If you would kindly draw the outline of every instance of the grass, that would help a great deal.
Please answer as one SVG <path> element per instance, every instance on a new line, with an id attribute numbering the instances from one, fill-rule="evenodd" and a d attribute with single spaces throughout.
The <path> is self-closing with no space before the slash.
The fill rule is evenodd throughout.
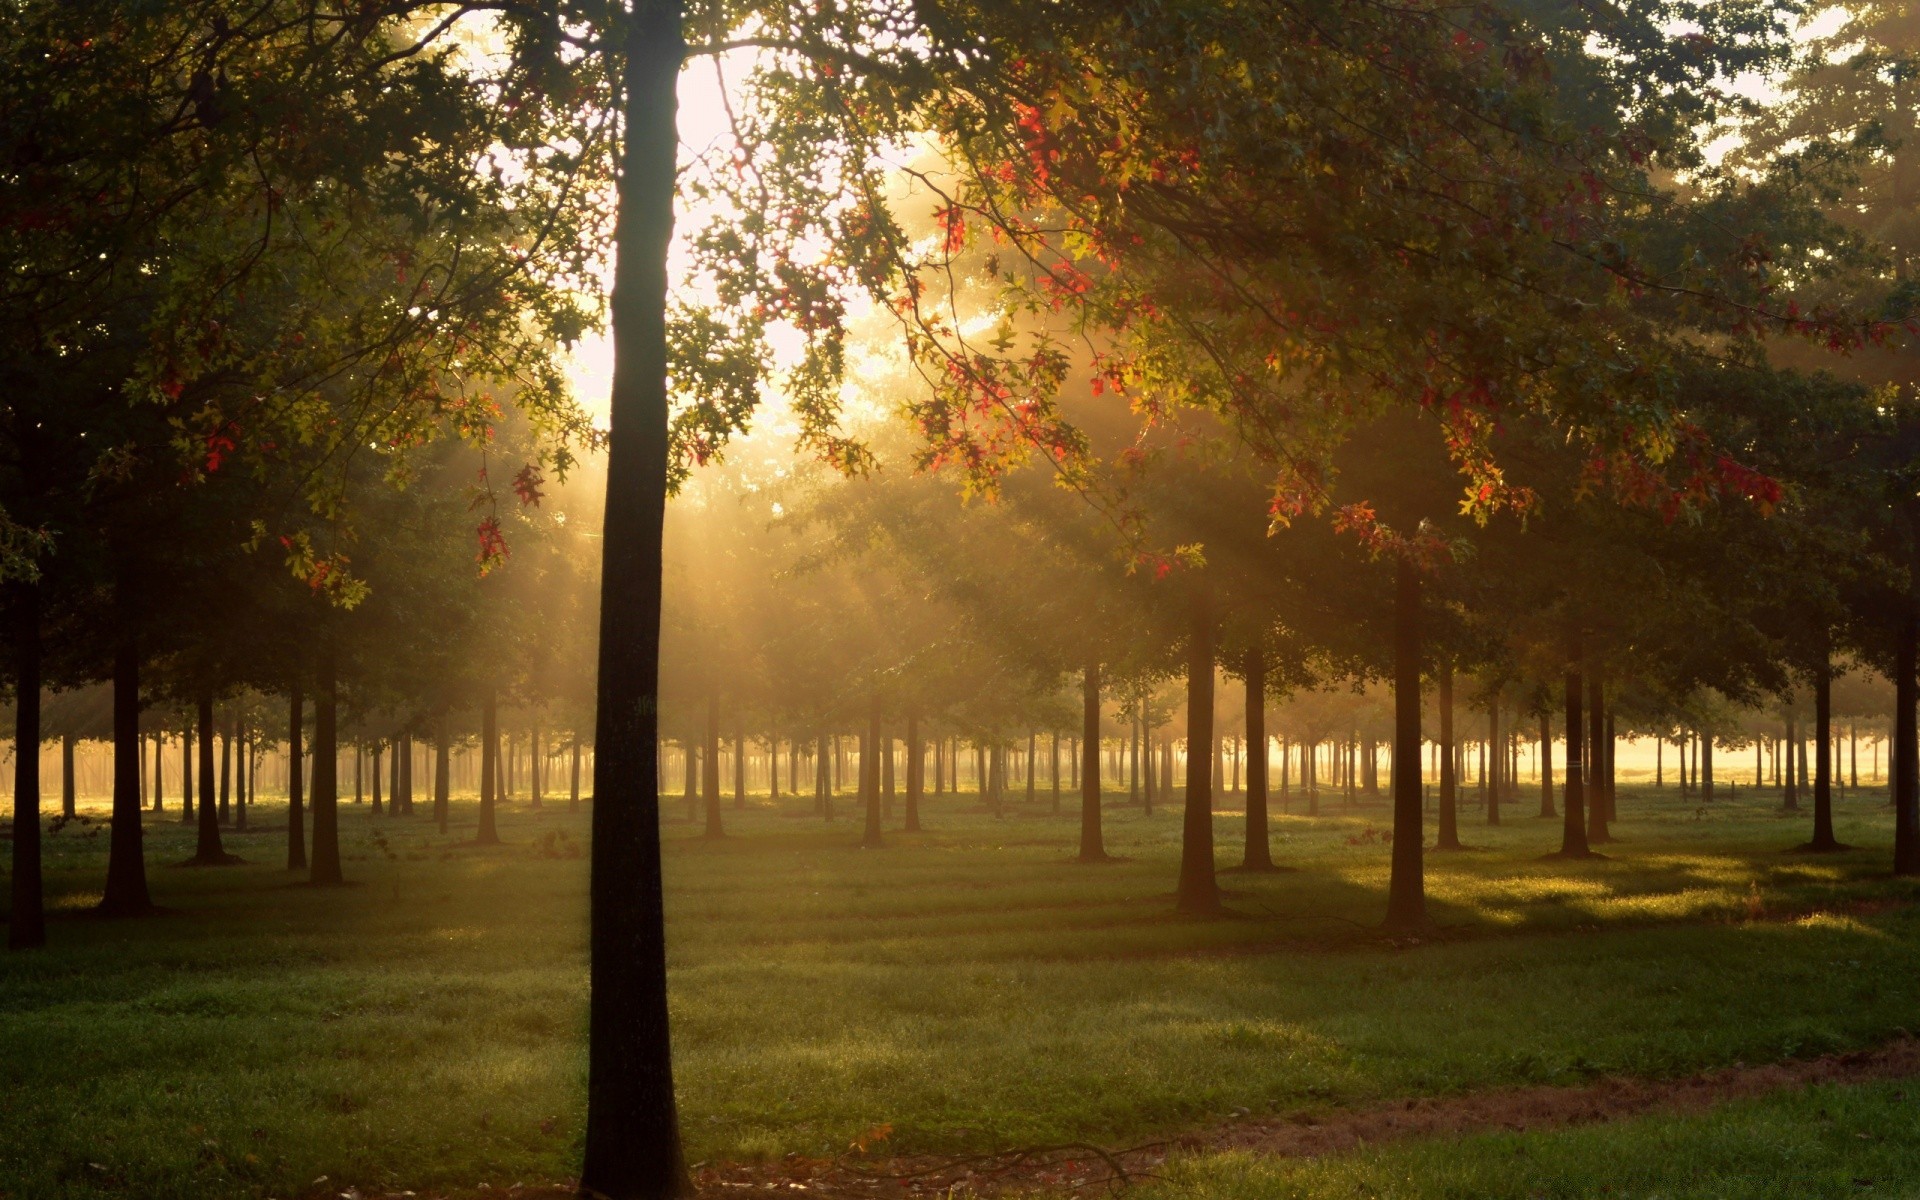
<path id="1" fill-rule="evenodd" d="M 1702 1200 L 1809 1200 L 1822 1197 L 1913 1196 L 1920 1177 L 1920 1097 L 1912 1085 L 1878 1083 L 1853 1086 L 1818 1086 L 1684 1117 L 1653 1117 L 1594 1127 L 1533 1134 L 1503 1133 L 1399 1145 L 1309 1162 L 1220 1153 L 1172 1160 L 1161 1177 L 1137 1193 L 1138 1200 L 1164 1200 L 1200 1196 L 1215 1200 L 1316 1200 L 1334 1197 L 1385 1200 L 1571 1200 L 1602 1196 Z"/>
<path id="2" fill-rule="evenodd" d="M 727 813 L 731 837 L 711 844 L 670 823 L 667 858 L 677 1069 L 692 1160 L 838 1152 L 868 1129 L 891 1124 L 894 1149 L 947 1151 L 1070 1140 L 1124 1142 L 1220 1120 L 1235 1110 L 1294 1113 L 1517 1083 L 1581 1081 L 1606 1072 L 1665 1075 L 1871 1045 L 1915 1024 L 1910 985 L 1920 965 L 1915 885 L 1887 877 L 1891 823 L 1882 800 L 1864 793 L 1840 805 L 1839 836 L 1862 849 L 1836 857 L 1784 854 L 1808 829 L 1762 793 L 1702 809 L 1669 791 L 1626 793 L 1607 861 L 1547 862 L 1558 824 L 1518 814 L 1496 830 L 1464 818 L 1471 853 L 1430 856 L 1428 889 L 1440 932 L 1416 944 L 1377 936 L 1387 870 L 1383 806 L 1276 818 L 1275 857 L 1298 870 L 1271 876 L 1223 875 L 1237 918 L 1194 922 L 1170 914 L 1178 816 L 1109 811 L 1110 866 L 1072 865 L 1077 818 L 1017 810 L 998 821 L 951 797 L 927 805 L 928 832 L 863 852 L 855 822 L 823 826 L 792 801 Z M 0 1197 L 285 1197 L 360 1189 L 433 1189 L 568 1178 L 577 1162 L 584 1071 L 585 815 L 507 807 L 501 848 L 472 848 L 473 807 L 458 803 L 449 836 L 424 821 L 342 813 L 350 888 L 315 891 L 283 872 L 284 809 L 261 806 L 252 832 L 228 836 L 247 866 L 182 870 L 192 832 L 175 819 L 149 820 L 150 879 L 169 915 L 121 923 L 84 916 L 104 876 L 105 833 L 72 824 L 47 839 L 52 948 L 0 960 Z M 1169 1187 L 1223 1194 L 1525 1195 L 1476 1183 L 1512 1146 L 1477 1138 L 1459 1167 L 1416 1184 L 1435 1149 L 1410 1147 L 1309 1167 L 1195 1159 Z M 1698 1118 L 1690 1128 L 1708 1156 L 1798 1112 L 1793 1097 Z M 1537 1179 L 1561 1178 L 1625 1127 L 1542 1136 Z M 1238 861 L 1236 819 L 1217 822 L 1221 863 Z M 1890 1123 L 1910 1117 L 1868 1088 L 1859 1102 Z M 1655 1121 L 1638 1141 L 1650 1172 L 1664 1165 Z M 1912 1161 L 1895 1153 L 1882 1175 L 1920 1186 Z"/>

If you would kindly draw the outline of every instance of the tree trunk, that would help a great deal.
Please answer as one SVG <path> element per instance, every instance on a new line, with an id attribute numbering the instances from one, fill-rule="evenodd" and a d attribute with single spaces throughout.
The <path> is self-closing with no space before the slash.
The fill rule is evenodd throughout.
<path id="1" fill-rule="evenodd" d="M 344 882 L 338 834 L 338 793 L 337 680 L 335 659 L 330 648 L 324 654 L 316 694 L 316 715 L 313 752 L 312 802 L 313 816 L 313 838 L 310 883 L 317 885 L 338 885 Z"/>
<path id="2" fill-rule="evenodd" d="M 41 678 L 42 673 L 41 596 L 38 582 L 19 582 L 9 588 L 10 637 L 15 688 L 14 791 L 8 948 L 33 949 L 46 945 L 40 810 Z M 64 736 L 65 762 L 71 764 L 71 736 Z M 133 806 L 133 821 L 139 821 L 137 782 Z M 65 795 L 72 796 L 70 782 Z M 136 740 L 135 761 L 139 756 Z"/>
<path id="3" fill-rule="evenodd" d="M 163 800 L 163 759 L 164 747 L 162 738 L 157 732 L 154 736 L 153 782 L 150 804 L 153 811 L 158 814 L 164 811 Z"/>
<path id="4" fill-rule="evenodd" d="M 77 803 L 75 769 L 75 755 L 76 737 L 70 733 L 64 733 L 61 738 L 62 754 L 62 815 L 71 818 L 77 815 Z"/>
<path id="5" fill-rule="evenodd" d="M 1593 853 L 1587 840 L 1584 775 L 1585 771 L 1584 728 L 1581 675 L 1577 669 L 1570 669 L 1565 675 L 1565 725 L 1567 745 L 1563 805 L 1564 812 L 1563 841 L 1559 856 L 1569 858 L 1590 858 Z M 1577 649 L 1572 661 L 1579 663 Z"/>
<path id="6" fill-rule="evenodd" d="M 1702 801 L 1712 801 L 1714 796 L 1713 739 L 1711 734 L 1703 731 L 1698 735 L 1699 749 L 1699 785 Z"/>
<path id="7" fill-rule="evenodd" d="M 1438 802 L 1436 850 L 1462 850 L 1458 836 L 1458 786 L 1454 735 L 1453 670 L 1451 662 L 1442 662 L 1438 668 L 1437 691 L 1439 730 L 1439 798 Z"/>
<path id="8" fill-rule="evenodd" d="M 378 817 L 383 813 L 383 770 L 382 766 L 383 752 L 379 743 L 375 743 L 371 756 L 371 815 Z M 358 770 L 360 755 L 356 756 L 356 769 Z"/>
<path id="9" fill-rule="evenodd" d="M 570 786 L 568 812 L 575 812 L 579 809 L 582 748 L 577 731 L 571 739 L 570 754 Z"/>
<path id="10" fill-rule="evenodd" d="M 1487 825 L 1500 825 L 1500 790 L 1504 769 L 1505 758 L 1498 700 L 1497 695 L 1488 709 L 1488 768 L 1484 771 L 1483 788 L 1485 795 Z"/>
<path id="11" fill-rule="evenodd" d="M 253 773 L 250 757 L 250 742 L 247 728 L 236 720 L 232 728 L 232 735 L 235 742 L 235 776 L 234 807 L 235 829 L 243 831 L 247 828 L 248 790 Z"/>
<path id="12" fill-rule="evenodd" d="M 733 777 L 734 807 L 736 811 L 743 811 L 747 808 L 745 779 L 746 761 L 744 735 L 739 719 L 736 718 L 733 735 Z"/>
<path id="13" fill-rule="evenodd" d="M 196 806 L 193 761 L 193 734 L 190 726 L 183 729 L 181 758 L 182 772 L 182 794 L 183 800 L 182 823 L 192 823 L 195 818 Z"/>
<path id="14" fill-rule="evenodd" d="M 1587 797 L 1587 843 L 1589 847 L 1611 841 L 1607 825 L 1605 790 L 1605 756 L 1604 685 L 1600 668 L 1594 665 L 1587 671 L 1587 714 L 1590 770 L 1588 774 L 1592 784 Z"/>
<path id="15" fill-rule="evenodd" d="M 589 1074 L 581 1191 L 615 1200 L 662 1200 L 692 1192 L 681 1153 L 671 1067 L 658 819 L 657 732 L 662 529 L 667 485 L 668 421 L 666 328 L 667 260 L 672 231 L 677 157 L 676 86 L 685 51 L 678 0 L 656 0 L 627 16 L 624 73 L 625 134 L 619 180 L 614 295 L 609 313 L 616 358 L 608 436 L 606 517 L 604 524 L 590 897 Z"/>
<path id="16" fill-rule="evenodd" d="M 220 734 L 218 807 L 217 812 L 220 825 L 230 824 L 232 815 L 231 800 L 233 746 L 231 727 Z"/>
<path id="17" fill-rule="evenodd" d="M 1803 847 L 1808 851 L 1827 852 L 1845 849 L 1837 840 L 1833 828 L 1831 782 L 1832 775 L 1831 742 L 1831 691 L 1832 673 L 1830 656 L 1824 654 L 1815 674 L 1815 721 L 1817 742 L 1813 798 L 1814 810 L 1814 831 L 1812 840 Z"/>
<path id="18" fill-rule="evenodd" d="M 705 816 L 703 836 L 709 839 L 723 838 L 719 761 L 720 736 L 719 704 L 717 693 L 709 693 L 707 700 L 707 711 L 701 758 L 701 792 Z"/>
<path id="19" fill-rule="evenodd" d="M 1418 768 L 1421 739 L 1420 681 L 1422 652 L 1420 619 L 1421 587 L 1415 564 L 1403 557 L 1396 565 L 1394 621 L 1394 730 L 1392 786 L 1394 821 L 1386 927 L 1395 930 L 1421 929 L 1430 924 L 1424 896 L 1424 819 L 1422 785 Z M 1442 667 L 1441 679 L 1448 680 L 1448 693 L 1443 704 L 1443 721 L 1450 706 L 1450 668 Z"/>
<path id="20" fill-rule="evenodd" d="M 139 792 L 139 686 L 140 662 L 131 617 L 122 613 L 121 640 L 115 650 L 113 690 L 114 755 L 113 814 L 110 832 L 109 862 L 104 896 L 98 909 L 105 915 L 125 916 L 153 911 L 145 870 Z M 124 578 L 116 584 L 117 591 L 131 586 Z"/>
<path id="21" fill-rule="evenodd" d="M 219 825 L 215 775 L 214 721 L 212 692 L 203 690 L 196 699 L 199 785 L 199 796 L 196 851 L 190 863 L 203 866 L 224 865 L 232 861 L 224 852 Z"/>
<path id="22" fill-rule="evenodd" d="M 1539 816 L 1543 818 L 1553 818 L 1557 816 L 1553 794 L 1551 715 L 1543 711 L 1541 715 L 1541 732 L 1539 746 L 1539 768 L 1541 784 L 1541 804 Z"/>
<path id="23" fill-rule="evenodd" d="M 450 800 L 451 747 L 447 716 L 444 711 L 438 714 L 435 725 L 434 753 L 435 757 L 433 788 L 433 815 L 438 833 L 445 834 L 448 828 Z"/>
<path id="24" fill-rule="evenodd" d="M 1895 813 L 1894 872 L 1898 875 L 1920 875 L 1920 786 L 1920 743 L 1916 739 L 1916 658 L 1920 656 L 1920 619 L 1909 601 L 1901 614 L 1896 651 L 1895 682 L 1894 746 L 1891 760 L 1893 783 L 1892 796 Z"/>
<path id="25" fill-rule="evenodd" d="M 305 832 L 303 762 L 303 695 L 299 684 L 291 686 L 289 697 L 288 752 L 288 796 L 289 806 L 287 870 L 305 870 L 308 866 Z"/>
<path id="26" fill-rule="evenodd" d="M 496 821 L 496 808 L 500 779 L 500 752 L 497 721 L 497 702 L 495 693 L 490 689 L 485 695 L 482 706 L 481 755 L 481 772 L 478 827 L 475 843 L 485 845 L 500 844 Z"/>
<path id="27" fill-rule="evenodd" d="M 1195 579 L 1191 601 L 1191 625 L 1188 648 L 1188 742 L 1181 859 L 1176 901 L 1179 912 L 1211 914 L 1221 909 L 1214 862 L 1212 816 L 1211 747 L 1214 741 L 1214 628 L 1211 600 L 1206 582 Z"/>
<path id="28" fill-rule="evenodd" d="M 1264 648 L 1257 643 L 1247 650 L 1244 667 L 1247 748 L 1246 841 L 1242 869 L 1248 871 L 1270 871 L 1276 869 L 1271 857 L 1268 802 L 1268 779 L 1264 709 Z"/>
<path id="29" fill-rule="evenodd" d="M 1103 841 L 1101 802 L 1101 776 L 1099 759 L 1100 735 L 1101 681 L 1099 659 L 1090 657 L 1083 668 L 1083 706 L 1081 786 L 1081 827 L 1078 860 L 1084 864 L 1107 861 Z"/>
<path id="30" fill-rule="evenodd" d="M 862 848 L 877 848 L 883 845 L 881 801 L 880 740 L 881 708 L 879 696 L 870 694 L 867 727 L 860 739 L 860 793 L 865 813 L 865 826 L 861 844 Z"/>
<path id="31" fill-rule="evenodd" d="M 907 832 L 919 832 L 921 828 L 919 808 L 924 788 L 925 747 L 921 738 L 917 714 L 910 711 L 906 722 L 907 760 L 907 772 L 903 829 Z"/>

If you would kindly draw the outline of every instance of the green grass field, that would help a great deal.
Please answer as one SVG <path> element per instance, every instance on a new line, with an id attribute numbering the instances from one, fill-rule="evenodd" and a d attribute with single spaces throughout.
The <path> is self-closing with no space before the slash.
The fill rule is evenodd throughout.
<path id="1" fill-rule="evenodd" d="M 943 1152 L 1076 1140 L 1121 1144 L 1212 1124 L 1240 1109 L 1293 1115 L 1520 1083 L 1577 1083 L 1607 1073 L 1663 1076 L 1868 1046 L 1920 1027 L 1916 885 L 1888 877 L 1890 818 L 1880 796 L 1843 801 L 1838 832 L 1859 851 L 1820 858 L 1782 852 L 1806 837 L 1807 818 L 1780 816 L 1766 793 L 1701 808 L 1668 792 L 1626 792 L 1607 861 L 1549 863 L 1558 824 L 1518 814 L 1496 830 L 1465 814 L 1470 853 L 1428 857 L 1435 938 L 1394 944 L 1377 936 L 1387 870 L 1383 806 L 1276 819 L 1275 857 L 1298 870 L 1267 876 L 1222 875 L 1236 918 L 1194 922 L 1170 914 L 1178 816 L 1109 811 L 1110 866 L 1071 864 L 1077 817 L 1020 810 L 996 821 L 952 797 L 927 804 L 928 832 L 863 852 L 853 822 L 824 826 L 796 801 L 726 813 L 732 837 L 711 844 L 670 823 L 667 862 L 677 1064 L 688 1153 L 695 1162 L 837 1152 L 875 1126 L 890 1125 L 893 1150 Z M 283 872 L 284 809 L 264 805 L 229 843 L 248 866 L 183 870 L 190 828 L 149 818 L 150 881 L 168 915 L 115 923 L 86 916 L 104 876 L 105 832 L 75 823 L 48 838 L 51 949 L 0 961 L 0 1197 L 286 1197 L 386 1190 L 455 1192 L 569 1178 L 577 1158 L 584 1072 L 585 814 L 508 807 L 501 848 L 473 849 L 470 803 L 443 837 L 424 818 L 376 819 L 349 805 L 342 814 L 350 888 L 314 891 Z M 1920 1194 L 1914 1103 L 1892 1085 L 1799 1091 L 1684 1118 L 1396 1147 L 1306 1164 L 1207 1154 L 1176 1162 L 1147 1190 L 1168 1195 L 1428 1196 L 1699 1195 Z M 1236 817 L 1220 816 L 1221 864 L 1238 861 Z"/>

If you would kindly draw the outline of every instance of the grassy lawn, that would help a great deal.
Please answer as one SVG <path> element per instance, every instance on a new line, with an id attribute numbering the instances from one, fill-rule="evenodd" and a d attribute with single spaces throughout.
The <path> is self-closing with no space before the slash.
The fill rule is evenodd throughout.
<path id="1" fill-rule="evenodd" d="M 997 821 L 952 798 L 927 805 L 929 832 L 862 852 L 853 821 L 824 826 L 792 804 L 727 813 L 733 837 L 713 845 L 669 824 L 668 871 L 678 1074 L 692 1160 L 834 1152 L 883 1123 L 899 1151 L 983 1149 L 1071 1139 L 1122 1143 L 1252 1112 L 1308 1113 L 1386 1099 L 1625 1073 L 1660 1075 L 1866 1046 L 1919 1025 L 1920 913 L 1900 906 L 1917 888 L 1888 878 L 1890 819 L 1878 795 L 1842 802 L 1838 833 L 1861 850 L 1827 858 L 1782 853 L 1808 832 L 1766 795 L 1700 808 L 1669 791 L 1624 793 L 1610 860 L 1572 866 L 1539 858 L 1558 844 L 1558 824 L 1518 814 L 1497 830 L 1463 818 L 1470 853 L 1430 857 L 1428 889 L 1441 934 L 1416 945 L 1384 943 L 1374 932 L 1386 886 L 1385 807 L 1276 819 L 1275 857 L 1299 869 L 1272 876 L 1223 875 L 1239 918 L 1196 923 L 1170 915 L 1178 816 L 1109 812 L 1110 866 L 1071 865 L 1077 818 L 1015 811 Z M 472 849 L 470 803 L 444 838 L 424 818 L 376 820 L 348 805 L 342 816 L 351 888 L 315 892 L 282 872 L 284 810 L 262 805 L 253 832 L 228 837 L 249 866 L 201 871 L 166 867 L 190 853 L 190 829 L 171 817 L 149 823 L 152 889 L 171 914 L 127 923 L 85 917 L 104 876 L 105 832 L 73 824 L 48 839 L 52 949 L 0 960 L 0 1196 L 279 1197 L 565 1179 L 576 1162 L 584 1071 L 585 815 L 507 809 L 501 849 Z M 1633 1194 L 1824 1194 L 1857 1177 L 1920 1188 L 1913 1150 L 1852 1137 L 1912 1138 L 1912 1106 L 1884 1087 L 1815 1090 L 1700 1116 L 1519 1138 L 1481 1138 L 1291 1167 L 1219 1156 L 1180 1163 L 1157 1189 L 1227 1195 L 1588 1195 L 1603 1174 Z M 1737 1184 L 1786 1155 L 1829 1183 L 1768 1193 Z M 1218 821 L 1221 863 L 1238 861 L 1236 819 Z"/>

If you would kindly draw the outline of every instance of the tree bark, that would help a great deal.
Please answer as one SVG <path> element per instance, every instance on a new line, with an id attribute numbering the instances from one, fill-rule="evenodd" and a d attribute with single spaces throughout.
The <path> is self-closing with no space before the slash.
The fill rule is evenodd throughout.
<path id="1" fill-rule="evenodd" d="M 925 749 L 920 734 L 917 714 L 910 711 L 906 720 L 907 770 L 903 829 L 907 832 L 919 832 L 921 828 L 919 808 L 924 786 L 924 771 Z"/>
<path id="2" fill-rule="evenodd" d="M 443 710 L 436 718 L 434 733 L 433 815 L 437 830 L 441 834 L 447 833 L 450 801 L 451 749 L 447 715 Z"/>
<path id="3" fill-rule="evenodd" d="M 1454 736 L 1453 671 L 1451 662 L 1442 662 L 1437 669 L 1437 695 L 1439 730 L 1439 799 L 1438 804 L 1436 850 L 1459 850 L 1463 848 L 1458 836 L 1458 780 L 1456 776 L 1457 759 Z"/>
<path id="4" fill-rule="evenodd" d="M 1590 858 L 1593 853 L 1587 839 L 1584 775 L 1585 761 L 1583 742 L 1584 728 L 1581 675 L 1577 669 L 1570 669 L 1565 675 L 1565 725 L 1567 745 L 1563 802 L 1564 815 L 1562 847 L 1558 853 L 1561 858 Z M 1579 663 L 1577 648 L 1572 661 Z"/>
<path id="5" fill-rule="evenodd" d="M 337 671 L 333 653 L 331 648 L 324 653 L 317 685 L 313 757 L 312 799 L 313 819 L 312 858 L 309 879 L 314 885 L 338 885 L 344 883 L 338 833 L 338 806 Z"/>
<path id="6" fill-rule="evenodd" d="M 500 843 L 496 821 L 496 804 L 500 781 L 500 752 L 497 719 L 497 701 L 495 692 L 489 688 L 485 695 L 482 706 L 481 752 L 482 756 L 478 826 L 475 839 L 477 845 L 494 845 Z"/>
<path id="7" fill-rule="evenodd" d="M 231 796 L 232 778 L 233 740 L 231 726 L 220 732 L 218 814 L 218 820 L 221 825 L 230 825 L 232 814 Z"/>
<path id="8" fill-rule="evenodd" d="M 75 769 L 75 760 L 76 738 L 72 733 L 64 733 L 61 738 L 62 758 L 62 815 L 71 818 L 77 815 L 77 803 Z"/>
<path id="9" fill-rule="evenodd" d="M 1496 826 L 1500 824 L 1500 791 L 1505 769 L 1505 757 L 1499 709 L 1499 701 L 1497 695 L 1489 705 L 1488 716 L 1488 768 L 1484 771 L 1483 788 L 1486 799 L 1486 824 Z"/>
<path id="10" fill-rule="evenodd" d="M 1815 852 L 1828 852 L 1846 849 L 1835 837 L 1832 818 L 1831 694 L 1832 672 L 1830 656 L 1824 654 L 1816 671 L 1814 680 L 1815 720 L 1817 744 L 1813 797 L 1814 813 L 1814 831 L 1812 839 L 1803 849 Z"/>
<path id="11" fill-rule="evenodd" d="M 707 698 L 707 711 L 702 750 L 702 795 L 705 817 L 703 836 L 708 839 L 723 839 L 719 761 L 720 735 L 719 700 L 717 694 L 710 692 Z"/>
<path id="12" fill-rule="evenodd" d="M 877 848 L 883 846 L 881 802 L 880 740 L 881 726 L 881 704 L 877 693 L 869 696 L 869 707 L 867 727 L 860 739 L 860 791 L 864 809 L 865 825 L 861 844 L 863 848 Z"/>
<path id="13" fill-rule="evenodd" d="M 1100 664 L 1097 658 L 1090 656 L 1083 669 L 1083 704 L 1081 788 L 1081 825 L 1078 861 L 1084 863 L 1105 862 L 1108 857 L 1104 850 L 1101 805 L 1101 772 L 1099 764 L 1101 688 Z"/>
<path id="14" fill-rule="evenodd" d="M 1265 672 L 1263 647 L 1256 642 L 1246 653 L 1244 672 L 1247 746 L 1246 841 L 1242 869 L 1248 871 L 1271 871 L 1275 869 L 1270 846 L 1268 779 L 1264 709 Z"/>
<path id="15" fill-rule="evenodd" d="M 1386 927 L 1395 930 L 1416 930 L 1430 925 L 1424 894 L 1424 811 L 1421 780 L 1418 768 L 1421 740 L 1420 682 L 1422 653 L 1420 620 L 1421 588 L 1416 566 L 1404 557 L 1396 565 L 1394 621 L 1394 730 L 1392 787 L 1394 822 Z M 1450 678 L 1444 667 L 1442 679 Z"/>
<path id="16" fill-rule="evenodd" d="M 219 825 L 215 775 L 214 722 L 213 699 L 210 690 L 202 690 L 196 700 L 199 785 L 199 797 L 196 850 L 190 864 L 203 866 L 226 865 L 234 860 L 224 852 Z"/>
<path id="17" fill-rule="evenodd" d="M 141 915 L 153 911 L 145 870 L 139 787 L 140 752 L 139 741 L 139 656 L 130 615 L 122 614 L 122 636 L 115 652 L 113 692 L 114 750 L 113 816 L 110 833 L 109 863 L 105 891 L 99 909 L 105 915 Z M 131 586 L 123 579 L 116 590 Z"/>
<path id="18" fill-rule="evenodd" d="M 581 1191 L 615 1200 L 662 1200 L 692 1192 L 680 1145 L 671 1066 L 659 834 L 658 755 L 658 690 L 663 524 L 667 485 L 668 421 L 666 324 L 667 258 L 672 234 L 677 155 L 676 86 L 685 51 L 679 0 L 654 0 L 626 18 L 623 130 L 615 239 L 618 252 L 610 314 L 615 360 L 608 438 L 591 850 L 588 1090 Z"/>
<path id="19" fill-rule="evenodd" d="M 1920 620 L 1910 600 L 1903 605 L 1898 632 L 1895 668 L 1895 699 L 1892 798 L 1895 811 L 1894 872 L 1898 875 L 1920 875 L 1920 786 L 1920 742 L 1916 738 L 1916 658 L 1920 658 Z"/>
<path id="20" fill-rule="evenodd" d="M 1605 755 L 1604 685 L 1600 667 L 1589 667 L 1587 674 L 1587 710 L 1590 774 L 1593 785 L 1587 798 L 1587 843 L 1589 847 L 1611 841 L 1607 825 L 1605 790 Z"/>
<path id="21" fill-rule="evenodd" d="M 45 946 L 44 892 L 40 810 L 40 768 L 42 664 L 41 593 L 38 582 L 19 582 L 9 587 L 10 638 L 15 682 L 14 783 L 8 947 L 12 949 L 37 949 Z M 140 806 L 136 789 L 132 819 L 138 823 Z M 71 737 L 65 736 L 66 764 L 71 762 Z M 72 796 L 69 782 L 64 795 Z M 135 762 L 140 754 L 136 739 Z"/>
<path id="22" fill-rule="evenodd" d="M 288 794 L 289 806 L 287 870 L 305 870 L 308 866 L 305 832 L 303 763 L 303 697 L 301 687 L 296 683 L 290 688 L 288 735 Z"/>
<path id="23" fill-rule="evenodd" d="M 571 740 L 570 755 L 570 786 L 568 812 L 575 812 L 579 809 L 582 750 L 580 739 L 576 731 Z"/>
<path id="24" fill-rule="evenodd" d="M 1221 907 L 1214 862 L 1212 815 L 1211 747 L 1214 741 L 1214 621 L 1207 583 L 1198 579 L 1193 583 L 1187 669 L 1188 711 L 1188 746 L 1180 870 L 1175 904 L 1180 912 L 1203 914 L 1217 913 Z"/>
<path id="25" fill-rule="evenodd" d="M 1541 807 L 1538 815 L 1542 818 L 1553 818 L 1557 816 L 1553 795 L 1551 720 L 1550 714 L 1543 711 L 1541 715 L 1541 731 L 1539 747 L 1539 767 L 1541 782 Z"/>

